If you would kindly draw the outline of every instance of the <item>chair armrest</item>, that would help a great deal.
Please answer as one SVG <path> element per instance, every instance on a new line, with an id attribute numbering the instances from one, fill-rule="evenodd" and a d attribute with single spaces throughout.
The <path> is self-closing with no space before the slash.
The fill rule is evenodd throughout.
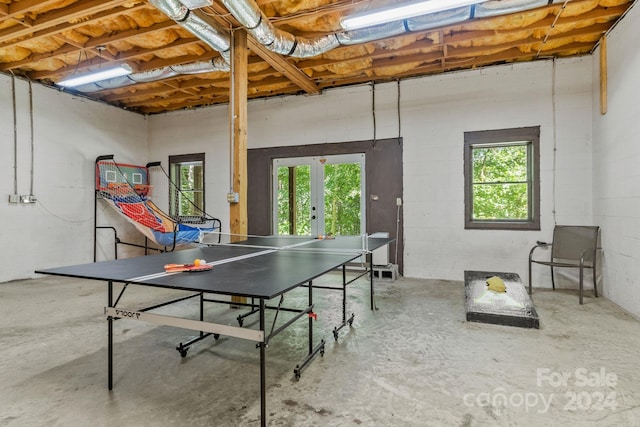
<path id="1" fill-rule="evenodd" d="M 549 247 L 553 245 L 550 243 L 539 241 L 537 241 L 535 246 L 530 250 L 529 257 L 529 262 L 536 262 L 532 259 L 534 251 L 538 248 L 545 247 Z"/>

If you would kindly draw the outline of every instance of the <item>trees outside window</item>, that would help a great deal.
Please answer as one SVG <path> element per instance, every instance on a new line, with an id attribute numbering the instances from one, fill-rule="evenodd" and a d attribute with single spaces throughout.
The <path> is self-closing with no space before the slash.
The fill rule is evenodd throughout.
<path id="1" fill-rule="evenodd" d="M 362 201 L 362 194 L 364 190 L 364 153 L 354 154 L 273 159 L 274 184 L 273 189 L 274 228 L 280 235 L 311 235 L 324 234 L 334 236 L 361 235 L 363 229 L 364 209 Z"/>
<path id="2" fill-rule="evenodd" d="M 169 157 L 170 177 L 175 186 L 170 188 L 169 200 L 170 214 L 175 217 L 199 217 L 205 210 L 204 202 L 205 198 L 204 179 L 204 153 L 172 156 Z"/>
<path id="3" fill-rule="evenodd" d="M 522 128 L 468 132 L 464 134 L 465 207 L 465 229 L 513 229 L 540 230 L 539 189 L 539 126 Z"/>

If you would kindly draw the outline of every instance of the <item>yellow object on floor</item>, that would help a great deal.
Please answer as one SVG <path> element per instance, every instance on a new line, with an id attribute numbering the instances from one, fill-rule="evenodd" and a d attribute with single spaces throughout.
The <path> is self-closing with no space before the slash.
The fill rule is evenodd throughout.
<path id="1" fill-rule="evenodd" d="M 506 287 L 503 281 L 503 280 L 496 276 L 492 276 L 486 280 L 487 286 L 488 284 L 488 289 L 495 292 L 504 293 L 506 292 Z"/>

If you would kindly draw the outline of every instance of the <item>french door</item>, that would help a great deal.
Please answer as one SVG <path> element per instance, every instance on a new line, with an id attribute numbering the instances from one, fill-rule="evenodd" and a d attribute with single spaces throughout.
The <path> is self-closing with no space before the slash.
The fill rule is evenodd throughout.
<path id="1" fill-rule="evenodd" d="M 364 234 L 366 229 L 365 218 L 365 153 L 310 157 L 273 159 L 273 233 L 280 235 L 326 235 L 339 236 Z"/>

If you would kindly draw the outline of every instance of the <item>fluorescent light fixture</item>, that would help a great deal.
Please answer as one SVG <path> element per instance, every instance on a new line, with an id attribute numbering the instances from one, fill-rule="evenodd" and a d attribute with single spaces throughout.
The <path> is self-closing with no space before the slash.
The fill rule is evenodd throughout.
<path id="1" fill-rule="evenodd" d="M 128 64 L 121 64 L 119 66 L 101 69 L 88 73 L 70 77 L 57 83 L 58 86 L 71 87 L 79 86 L 112 78 L 131 74 L 133 70 Z"/>
<path id="2" fill-rule="evenodd" d="M 346 30 L 352 30 L 405 19 L 413 17 L 471 5 L 481 3 L 488 0 L 425 0 L 427 1 L 414 2 L 406 4 L 399 3 L 397 6 L 384 8 L 356 14 L 343 18 L 340 23 L 342 28 Z"/>

